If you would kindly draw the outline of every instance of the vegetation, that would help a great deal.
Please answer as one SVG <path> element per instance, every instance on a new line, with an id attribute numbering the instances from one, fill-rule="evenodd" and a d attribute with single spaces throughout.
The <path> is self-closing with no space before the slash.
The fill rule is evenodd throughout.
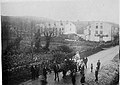
<path id="1" fill-rule="evenodd" d="M 70 53 L 74 50 L 73 49 L 66 45 L 60 45 L 62 46 L 58 46 L 57 49 L 62 52 L 69 53 Z"/>
<path id="2" fill-rule="evenodd" d="M 52 38 L 55 37 L 54 33 L 52 28 L 50 29 L 45 28 L 44 34 L 46 42 L 45 47 L 43 49 L 47 51 L 49 51 L 49 49 L 50 43 Z"/>
<path id="3" fill-rule="evenodd" d="M 41 37 L 40 30 L 39 28 L 35 34 L 34 38 L 36 39 L 34 39 L 35 45 L 34 49 L 35 47 L 35 50 L 33 51 L 38 52 L 40 51 L 41 43 L 40 44 L 41 40 Z"/>
<path id="4" fill-rule="evenodd" d="M 62 63 L 65 59 L 69 59 L 73 57 L 74 56 L 76 51 L 79 51 L 81 56 L 84 57 L 86 57 L 102 50 L 102 45 L 104 47 L 108 45 L 108 47 L 112 45 L 111 43 L 112 42 L 99 45 L 101 43 L 86 41 L 79 39 L 80 40 L 75 42 L 71 41 L 65 41 L 64 36 L 58 38 L 53 34 L 53 30 L 52 28 L 50 29 L 46 28 L 42 33 L 40 30 L 41 29 L 36 29 L 35 24 L 40 23 L 44 23 L 42 22 L 33 20 L 29 20 L 22 18 L 13 18 L 16 20 L 10 21 L 11 19 L 7 17 L 7 19 L 2 19 L 2 60 L 2 71 L 5 76 L 5 77 L 2 79 L 6 81 L 10 80 L 10 81 L 17 80 L 21 82 L 22 81 L 24 81 L 24 79 L 29 79 L 31 75 L 30 68 L 30 64 L 42 64 L 42 62 L 51 61 L 55 61 L 58 63 Z M 45 39 L 43 41 L 42 38 L 41 34 L 43 34 Z M 45 43 L 45 46 L 42 46 L 42 41 L 46 42 Z M 118 37 L 118 36 L 116 36 L 115 39 L 116 42 Z M 13 85 L 14 82 L 11 84 L 8 85 Z M 11 80 L 9 79 L 13 79 L 14 80 Z M 78 48 L 79 46 L 80 48 L 80 49 Z M 6 78 L 7 76 L 8 78 Z M 21 81 L 20 80 L 21 78 Z"/>

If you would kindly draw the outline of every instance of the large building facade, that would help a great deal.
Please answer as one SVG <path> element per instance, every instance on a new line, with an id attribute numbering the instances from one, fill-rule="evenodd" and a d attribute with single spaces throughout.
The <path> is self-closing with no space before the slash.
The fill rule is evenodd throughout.
<path id="1" fill-rule="evenodd" d="M 76 34 L 77 32 L 76 27 L 73 23 L 69 22 L 65 25 L 64 34 Z"/>
<path id="2" fill-rule="evenodd" d="M 57 21 L 55 22 L 48 22 L 40 24 L 36 24 L 36 30 L 39 29 L 40 29 L 41 34 L 42 33 L 47 30 L 48 30 L 51 31 L 49 30 L 53 31 L 54 36 L 60 36 L 64 34 L 76 34 L 76 27 L 72 22 L 64 21 Z M 41 35 L 44 36 L 44 34 Z"/>
<path id="3" fill-rule="evenodd" d="M 94 41 L 100 42 L 101 41 L 106 41 L 104 42 L 109 41 L 113 40 L 113 36 L 118 32 L 119 28 L 114 27 L 113 25 L 106 22 L 96 22 L 89 24 L 84 30 L 84 38 L 85 40 Z"/>

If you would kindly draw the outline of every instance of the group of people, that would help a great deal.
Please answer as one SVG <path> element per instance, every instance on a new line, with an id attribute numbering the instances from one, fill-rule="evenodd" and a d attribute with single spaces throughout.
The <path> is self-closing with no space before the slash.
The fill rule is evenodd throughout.
<path id="1" fill-rule="evenodd" d="M 36 65 L 32 65 L 31 68 L 32 79 L 34 80 L 38 78 L 39 76 L 39 67 Z"/>
<path id="2" fill-rule="evenodd" d="M 87 65 L 88 59 L 87 57 L 85 58 L 84 59 L 83 57 L 82 62 L 80 66 L 78 72 L 79 70 L 81 74 L 81 78 L 80 81 L 82 85 L 84 85 L 85 81 L 85 69 L 87 69 Z M 38 68 L 41 68 L 37 65 L 32 65 L 31 68 L 32 79 L 34 80 L 38 78 L 39 78 L 39 73 L 40 69 Z M 97 83 L 98 79 L 98 74 L 100 67 L 101 63 L 100 60 L 98 60 L 96 69 L 95 70 L 95 80 Z M 43 81 L 45 81 L 46 83 L 47 77 L 47 71 L 48 71 L 46 66 L 43 66 L 42 71 Z M 76 81 L 76 69 L 75 69 L 73 70 L 72 70 L 71 74 L 72 84 L 75 85 Z M 59 78 L 58 74 L 55 74 L 55 79 L 56 81 L 57 77 L 59 82 Z M 91 62 L 91 72 L 93 72 L 93 65 Z"/>
<path id="3" fill-rule="evenodd" d="M 71 73 L 72 83 L 74 85 L 76 85 L 76 74 L 75 70 Z M 85 74 L 82 74 L 81 76 L 81 80 L 80 81 L 82 85 L 84 85 L 85 81 Z"/>
<path id="4" fill-rule="evenodd" d="M 79 70 L 81 74 L 81 78 L 80 81 L 82 85 L 84 85 L 85 81 L 85 72 L 84 72 L 86 67 L 87 70 L 87 66 L 88 58 L 86 57 L 82 59 L 81 63 L 78 68 L 78 72 Z M 72 76 L 72 84 L 75 85 L 76 81 L 76 72 L 75 71 L 70 74 L 72 74 L 71 78 Z"/>
<path id="5" fill-rule="evenodd" d="M 98 79 L 98 74 L 100 67 L 101 63 L 100 60 L 98 60 L 96 69 L 95 70 L 95 80 L 97 83 Z M 93 72 L 93 64 L 91 64 L 91 72 Z"/>
<path id="6" fill-rule="evenodd" d="M 47 81 L 46 82 L 47 78 L 47 70 L 46 66 L 43 66 L 42 69 L 41 67 L 42 71 L 41 73 L 40 70 L 41 72 L 39 65 L 33 65 L 32 64 L 31 69 L 32 80 L 38 79 L 40 74 L 42 73 L 41 83 L 42 85 L 46 85 Z"/>
<path id="7" fill-rule="evenodd" d="M 88 59 L 86 58 L 84 58 L 81 66 L 80 67 L 81 78 L 80 81 L 82 85 L 84 85 L 85 81 L 85 71 L 84 73 L 85 70 L 85 66 L 87 70 L 87 63 Z M 99 81 L 98 80 L 98 71 L 99 73 L 101 63 L 100 60 L 98 60 L 96 69 L 95 70 L 95 82 Z M 76 79 L 76 72 L 75 71 L 71 73 L 72 75 L 72 84 L 75 85 Z M 93 72 L 93 64 L 91 64 L 91 72 Z"/>
<path id="8" fill-rule="evenodd" d="M 87 70 L 87 66 L 88 58 L 86 57 L 84 58 L 83 58 L 78 68 L 78 69 L 82 75 L 83 74 L 84 74 L 85 67 Z"/>

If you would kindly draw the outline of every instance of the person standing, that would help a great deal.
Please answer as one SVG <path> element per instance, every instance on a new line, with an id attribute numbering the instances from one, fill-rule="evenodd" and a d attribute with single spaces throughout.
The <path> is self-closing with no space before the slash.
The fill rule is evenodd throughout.
<path id="1" fill-rule="evenodd" d="M 87 59 L 87 56 L 84 60 L 84 62 L 87 69 L 87 67 L 88 57 Z"/>
<path id="2" fill-rule="evenodd" d="M 32 79 L 35 80 L 35 66 L 32 65 L 31 68 Z"/>
<path id="3" fill-rule="evenodd" d="M 84 74 L 85 66 L 84 61 L 81 66 L 81 74 Z"/>
<path id="4" fill-rule="evenodd" d="M 33 71 L 34 73 L 34 68 L 32 64 L 31 69 L 31 75 L 33 80 L 34 78 L 34 74 Z"/>
<path id="5" fill-rule="evenodd" d="M 81 69 L 81 63 L 79 66 L 79 72 Z"/>
<path id="6" fill-rule="evenodd" d="M 35 65 L 35 80 L 37 77 L 37 65 Z"/>
<path id="7" fill-rule="evenodd" d="M 45 66 L 43 69 L 43 75 L 46 81 L 47 77 L 47 71 Z"/>
<path id="8" fill-rule="evenodd" d="M 83 73 L 81 80 L 80 81 L 82 85 L 84 85 L 85 81 L 85 75 Z"/>
<path id="9" fill-rule="evenodd" d="M 98 67 L 96 67 L 95 74 L 95 80 L 97 83 L 98 79 Z"/>
<path id="10" fill-rule="evenodd" d="M 91 62 L 91 72 L 93 72 L 93 64 Z"/>
<path id="11" fill-rule="evenodd" d="M 98 60 L 97 65 L 98 71 L 99 71 L 101 63 L 100 64 L 100 60 Z"/>
<path id="12" fill-rule="evenodd" d="M 36 78 L 39 78 L 39 66 L 37 64 L 36 69 Z"/>
<path id="13" fill-rule="evenodd" d="M 54 67 L 55 79 L 54 78 L 55 82 L 57 78 L 59 82 L 59 67 L 57 63 L 55 66 L 54 64 Z"/>
<path id="14" fill-rule="evenodd" d="M 72 84 L 75 85 L 76 81 L 76 75 L 75 70 L 73 71 L 71 77 L 72 75 Z"/>

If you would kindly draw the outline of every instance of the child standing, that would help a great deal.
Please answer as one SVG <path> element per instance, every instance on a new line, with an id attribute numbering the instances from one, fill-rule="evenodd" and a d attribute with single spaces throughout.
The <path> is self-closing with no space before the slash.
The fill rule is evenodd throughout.
<path id="1" fill-rule="evenodd" d="M 91 62 L 91 72 L 93 72 L 93 64 Z"/>

